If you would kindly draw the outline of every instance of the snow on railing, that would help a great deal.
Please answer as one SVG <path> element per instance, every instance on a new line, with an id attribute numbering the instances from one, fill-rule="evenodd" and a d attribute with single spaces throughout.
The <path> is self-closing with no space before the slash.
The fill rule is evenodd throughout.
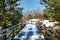
<path id="1" fill-rule="evenodd" d="M 6 36 L 7 39 L 11 34 L 14 29 L 15 32 L 17 28 L 18 30 L 18 27 L 22 24 L 20 23 L 16 25 L 6 29 L 2 30 L 0 30 L 0 38 L 2 38 L 5 34 Z"/>

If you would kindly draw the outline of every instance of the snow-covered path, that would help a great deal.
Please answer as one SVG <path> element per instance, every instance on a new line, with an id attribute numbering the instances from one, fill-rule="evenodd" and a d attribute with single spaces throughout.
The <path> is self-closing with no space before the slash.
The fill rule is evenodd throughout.
<path id="1" fill-rule="evenodd" d="M 16 40 L 44 40 L 44 37 L 42 33 L 41 34 L 41 30 L 39 30 L 39 29 L 36 25 L 32 24 L 26 24 L 26 26 L 19 32 L 20 33 L 13 38 Z"/>

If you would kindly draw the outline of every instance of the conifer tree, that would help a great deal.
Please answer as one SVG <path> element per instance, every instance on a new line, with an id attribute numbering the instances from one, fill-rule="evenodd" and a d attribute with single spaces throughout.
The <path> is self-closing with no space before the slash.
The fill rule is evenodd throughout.
<path id="1" fill-rule="evenodd" d="M 0 15 L 2 16 L 0 18 L 2 19 L 0 21 L 2 24 L 0 24 L 0 25 L 2 25 L 2 29 L 6 29 L 7 28 L 7 22 L 11 21 L 12 22 L 13 20 L 14 19 L 14 22 L 16 18 L 14 17 L 19 15 L 15 15 L 15 13 L 18 13 L 20 16 L 19 19 L 22 17 L 22 12 L 19 12 L 19 11 L 22 11 L 22 8 L 19 8 L 20 9 L 19 11 L 15 9 L 18 9 L 18 7 L 16 7 L 20 5 L 20 3 L 18 3 L 20 0 L 0 0 Z M 11 19 L 11 17 L 13 18 Z M 18 18 L 18 17 L 17 18 Z M 15 19 L 14 18 L 15 18 Z M 2 21 L 1 21 L 2 20 Z"/>
<path id="2" fill-rule="evenodd" d="M 41 2 L 40 3 L 44 5 L 46 8 L 44 13 L 48 16 L 51 20 L 60 21 L 60 17 L 59 19 L 60 15 L 59 17 L 60 13 L 60 0 L 41 0 Z"/>

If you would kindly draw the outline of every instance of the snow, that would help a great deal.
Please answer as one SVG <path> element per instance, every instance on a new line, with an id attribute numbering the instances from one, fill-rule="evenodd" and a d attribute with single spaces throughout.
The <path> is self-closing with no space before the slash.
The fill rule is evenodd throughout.
<path id="1" fill-rule="evenodd" d="M 38 21 L 40 19 L 31 19 L 28 21 Z"/>
<path id="2" fill-rule="evenodd" d="M 43 20 L 39 22 L 43 24 L 40 25 L 44 25 L 44 23 L 46 27 L 52 27 L 59 22 L 55 21 L 56 22 L 49 22 L 49 20 Z"/>
<path id="3" fill-rule="evenodd" d="M 43 37 L 44 40 L 44 36 L 42 34 L 40 35 L 39 33 L 38 35 L 34 35 L 29 39 L 33 40 L 37 39 L 38 40 L 42 40 Z"/>
<path id="4" fill-rule="evenodd" d="M 36 24 L 40 19 L 31 19 L 26 22 L 27 23 L 32 24 Z"/>
<path id="5" fill-rule="evenodd" d="M 38 30 L 40 29 L 36 26 L 36 23 L 40 20 L 38 19 L 30 19 L 30 20 L 26 22 L 26 26 L 14 37 L 14 39 L 21 40 L 30 40 L 28 39 L 33 40 L 44 40 L 44 35 L 42 34 L 42 30 Z M 55 22 L 49 22 L 49 20 L 43 20 L 39 22 L 42 24 L 40 25 L 44 25 L 44 23 L 46 27 L 52 27 L 56 24 L 57 24 L 56 20 Z"/>
<path id="6" fill-rule="evenodd" d="M 47 27 L 53 27 L 55 25 L 54 22 L 49 23 L 49 22 L 44 25 Z"/>
<path id="7" fill-rule="evenodd" d="M 15 39 L 19 40 L 17 39 L 22 40 L 26 40 L 30 39 L 33 40 L 32 38 L 34 38 L 34 40 L 37 39 L 36 38 L 40 39 L 44 39 L 44 37 L 42 33 L 41 35 L 39 29 L 36 25 L 32 24 L 26 24 L 26 26 L 19 32 L 20 33 L 13 38 Z M 41 38 L 39 38 L 39 37 L 40 37 Z"/>

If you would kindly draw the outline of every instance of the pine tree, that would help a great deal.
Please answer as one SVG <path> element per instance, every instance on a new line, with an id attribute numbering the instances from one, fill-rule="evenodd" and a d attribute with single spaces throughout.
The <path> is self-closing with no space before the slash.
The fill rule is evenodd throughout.
<path id="1" fill-rule="evenodd" d="M 10 19 L 13 15 L 13 18 L 11 19 L 15 18 L 15 14 L 14 14 L 16 9 L 19 8 L 17 6 L 21 4 L 19 3 L 18 5 L 18 1 L 21 1 L 19 0 L 0 0 L 0 14 L 2 17 L 2 21 L 3 19 L 2 23 L 3 27 L 2 25 L 2 29 L 6 29 L 7 28 L 7 24 L 8 18 L 11 22 L 12 20 Z M 21 17 L 19 19 L 23 16 L 21 16 L 22 14 L 18 11 L 17 10 L 17 14 L 18 12 Z M 21 9 L 21 8 L 20 7 L 20 9 Z M 1 17 L 0 16 L 0 18 L 1 18 Z M 16 19 L 14 19 L 14 20 L 15 20 Z"/>
<path id="2" fill-rule="evenodd" d="M 41 0 L 41 2 L 40 3 L 44 5 L 46 7 L 45 14 L 49 17 L 50 17 L 51 20 L 60 21 L 60 17 L 59 19 L 60 15 L 59 17 L 60 13 L 60 0 L 56 1 L 58 0 Z"/>

